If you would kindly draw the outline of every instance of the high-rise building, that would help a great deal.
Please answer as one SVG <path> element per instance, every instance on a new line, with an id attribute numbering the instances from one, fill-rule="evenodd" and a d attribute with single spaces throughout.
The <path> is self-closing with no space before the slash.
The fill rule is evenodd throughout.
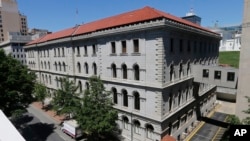
<path id="1" fill-rule="evenodd" d="M 208 80 L 213 73 L 207 69 L 218 64 L 218 51 L 220 35 L 189 21 L 174 16 L 150 7 L 143 8 L 77 26 L 53 33 L 47 35 L 31 42 L 25 46 L 28 67 L 37 74 L 38 81 L 44 83 L 52 94 L 56 90 L 61 88 L 61 78 L 67 76 L 79 86 L 78 92 L 82 94 L 84 90 L 89 88 L 88 78 L 94 75 L 98 75 L 102 79 L 107 90 L 112 92 L 112 97 L 115 109 L 119 112 L 118 116 L 117 125 L 121 130 L 122 135 L 126 141 L 160 141 L 167 140 L 171 136 L 179 140 L 183 140 L 195 127 L 199 122 L 197 119 L 202 116 L 206 116 L 215 106 L 216 97 L 215 92 L 217 87 L 213 84 L 207 84 L 194 81 L 194 74 L 193 65 L 206 66 L 206 69 L 199 73 L 204 80 Z"/>
<path id="2" fill-rule="evenodd" d="M 18 8 L 16 0 L 0 0 L 0 42 L 2 42 L 6 40 L 8 40 L 8 32 L 18 32 L 22 34 L 23 35 L 27 35 L 27 19 L 25 15 L 20 14 Z"/>
<path id="3" fill-rule="evenodd" d="M 246 118 L 248 115 L 243 112 L 243 110 L 248 110 L 249 106 L 249 103 L 247 98 L 246 97 L 246 96 L 250 97 L 250 88 L 248 84 L 250 79 L 250 67 L 249 69 L 250 63 L 250 31 L 249 33 L 250 27 L 250 0 L 244 0 L 244 11 L 242 29 L 242 37 L 241 35 L 242 45 L 240 55 L 239 74 L 238 90 L 237 94 L 236 105 L 236 115 L 240 117 L 240 119 Z"/>

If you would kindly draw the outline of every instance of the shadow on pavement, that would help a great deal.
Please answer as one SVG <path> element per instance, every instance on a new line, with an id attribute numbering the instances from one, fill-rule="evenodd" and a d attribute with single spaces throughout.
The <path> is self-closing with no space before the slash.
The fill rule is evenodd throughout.
<path id="1" fill-rule="evenodd" d="M 54 132 L 55 126 L 54 128 L 54 124 L 40 123 L 34 123 L 36 124 L 23 125 L 21 129 L 19 129 L 20 132 L 27 141 L 46 141 L 47 137 Z"/>
<path id="2" fill-rule="evenodd" d="M 13 124 L 14 124 L 16 128 L 22 128 L 20 126 L 24 124 L 26 124 L 33 120 L 33 117 L 28 115 L 24 115 L 16 119 L 13 119 L 11 120 Z"/>
<path id="3" fill-rule="evenodd" d="M 206 117 L 201 117 L 201 120 L 207 123 L 221 127 L 226 128 L 230 125 L 226 122 L 221 121 Z"/>

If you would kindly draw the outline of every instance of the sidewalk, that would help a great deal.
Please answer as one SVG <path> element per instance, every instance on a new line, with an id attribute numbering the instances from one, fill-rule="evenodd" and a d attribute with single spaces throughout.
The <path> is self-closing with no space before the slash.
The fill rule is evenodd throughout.
<path id="1" fill-rule="evenodd" d="M 33 102 L 32 105 L 36 108 L 40 110 L 56 121 L 57 124 L 60 124 L 65 118 L 65 116 L 62 116 L 56 115 L 56 112 L 52 110 L 46 110 L 42 108 L 42 103 L 40 102 Z"/>

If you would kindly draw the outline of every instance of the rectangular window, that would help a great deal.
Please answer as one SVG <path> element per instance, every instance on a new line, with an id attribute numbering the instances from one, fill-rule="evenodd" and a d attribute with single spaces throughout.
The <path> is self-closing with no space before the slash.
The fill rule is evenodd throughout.
<path id="1" fill-rule="evenodd" d="M 85 44 L 84 49 L 84 54 L 86 57 L 88 53 L 87 52 L 87 46 Z"/>
<path id="2" fill-rule="evenodd" d="M 115 42 L 111 42 L 111 50 L 112 54 L 115 54 L 116 52 L 116 47 Z"/>
<path id="3" fill-rule="evenodd" d="M 139 40 L 137 39 L 135 40 L 133 40 L 134 49 L 134 53 L 138 53 L 139 51 Z"/>
<path id="4" fill-rule="evenodd" d="M 60 48 L 58 48 L 58 57 L 60 57 Z"/>
<path id="5" fill-rule="evenodd" d="M 124 129 L 127 129 L 128 131 L 128 122 L 124 122 L 123 120 L 124 124 L 123 122 Z"/>
<path id="6" fill-rule="evenodd" d="M 184 40 L 180 39 L 179 44 L 179 51 L 182 52 L 183 50 L 183 41 Z"/>
<path id="7" fill-rule="evenodd" d="M 62 56 L 65 57 L 65 55 L 64 46 L 62 49 Z"/>
<path id="8" fill-rule="evenodd" d="M 139 126 L 134 126 L 134 131 L 136 134 L 140 134 L 140 131 L 139 133 L 140 129 Z"/>
<path id="9" fill-rule="evenodd" d="M 126 45 L 126 41 L 122 41 L 122 53 L 127 53 L 127 50 L 126 47 L 127 49 Z"/>
<path id="10" fill-rule="evenodd" d="M 96 45 L 92 45 L 93 54 L 95 57 L 96 53 Z"/>
<path id="11" fill-rule="evenodd" d="M 80 48 L 81 47 L 77 46 L 77 56 L 80 56 Z"/>
<path id="12" fill-rule="evenodd" d="M 215 71 L 214 75 L 214 79 L 221 79 L 221 71 Z"/>
<path id="13" fill-rule="evenodd" d="M 170 40 L 170 52 L 174 52 L 174 39 L 172 37 Z"/>
<path id="14" fill-rule="evenodd" d="M 54 47 L 54 57 L 56 57 L 56 49 Z"/>
<path id="15" fill-rule="evenodd" d="M 228 72 L 227 75 L 227 81 L 234 81 L 235 75 L 235 73 L 233 72 Z"/>
<path id="16" fill-rule="evenodd" d="M 203 69 L 203 76 L 204 78 L 208 78 L 209 76 L 209 70 L 207 69 Z"/>

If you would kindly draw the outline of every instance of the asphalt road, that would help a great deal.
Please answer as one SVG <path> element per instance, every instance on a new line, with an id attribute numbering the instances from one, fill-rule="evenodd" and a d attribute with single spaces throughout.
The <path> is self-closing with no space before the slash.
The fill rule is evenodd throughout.
<path id="1" fill-rule="evenodd" d="M 72 138 L 67 135 L 63 133 L 60 129 L 60 127 L 56 121 L 44 113 L 42 111 L 31 106 L 28 109 L 27 107 L 28 112 L 24 114 L 24 115 L 20 120 L 16 122 L 16 126 L 19 131 L 27 141 L 74 141 Z"/>
<path id="2" fill-rule="evenodd" d="M 205 118 L 203 119 L 206 123 L 202 126 L 190 140 L 191 141 L 211 141 L 216 133 L 218 131 L 219 127 L 226 127 L 227 125 L 227 124 L 223 122 L 227 116 L 228 115 L 223 113 L 217 112 L 215 112 L 211 118 Z"/>
<path id="3" fill-rule="evenodd" d="M 56 128 L 54 124 L 43 123 L 34 115 L 30 113 L 25 113 L 23 117 L 20 119 L 19 120 L 19 125 L 18 129 L 26 140 L 29 141 L 63 141 L 63 140 L 58 134 L 54 132 L 55 127 Z"/>

